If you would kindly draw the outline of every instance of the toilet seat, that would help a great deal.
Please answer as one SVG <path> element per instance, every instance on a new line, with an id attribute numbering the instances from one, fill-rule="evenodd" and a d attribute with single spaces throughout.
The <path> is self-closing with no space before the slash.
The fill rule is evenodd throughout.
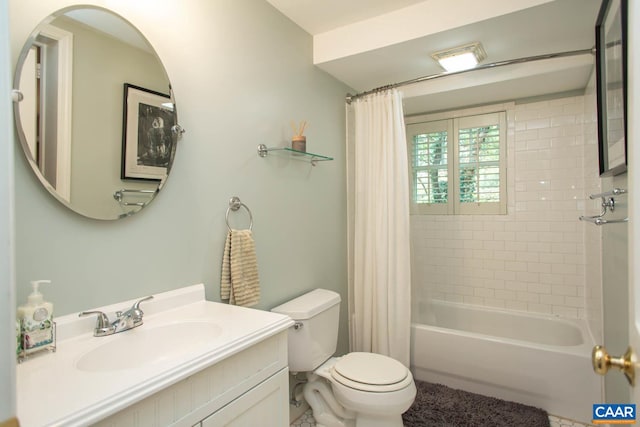
<path id="1" fill-rule="evenodd" d="M 331 368 L 331 375 L 334 380 L 347 387 L 361 391 L 374 392 L 390 392 L 400 390 L 408 386 L 412 383 L 412 377 L 409 373 L 408 369 L 401 363 L 389 357 L 372 353 L 354 352 L 346 355 L 339 359 Z"/>

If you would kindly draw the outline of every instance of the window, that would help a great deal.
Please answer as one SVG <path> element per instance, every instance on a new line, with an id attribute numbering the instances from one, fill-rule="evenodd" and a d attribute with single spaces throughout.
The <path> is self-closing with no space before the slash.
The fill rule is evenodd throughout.
<path id="1" fill-rule="evenodd" d="M 436 121 L 411 124 L 407 125 L 407 135 L 411 169 L 412 213 L 423 214 L 506 214 L 506 140 L 505 136 L 506 120 L 504 112 L 494 113 Z"/>

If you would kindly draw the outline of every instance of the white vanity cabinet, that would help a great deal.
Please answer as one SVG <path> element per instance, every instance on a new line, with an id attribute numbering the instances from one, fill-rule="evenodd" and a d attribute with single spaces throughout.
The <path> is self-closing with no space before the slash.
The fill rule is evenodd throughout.
<path id="1" fill-rule="evenodd" d="M 285 369 L 262 383 L 231 403 L 205 419 L 199 424 L 203 427 L 217 427 L 221 426 L 236 427 L 271 426 L 289 426 L 288 393 L 288 370 Z"/>
<path id="2" fill-rule="evenodd" d="M 286 427 L 288 423 L 287 331 L 293 324 L 291 318 L 282 314 L 212 302 L 205 299 L 204 285 L 198 284 L 158 294 L 144 305 L 144 325 L 108 336 L 94 337 L 95 319 L 82 317 L 75 313 L 57 318 L 57 352 L 37 355 L 17 366 L 17 412 L 22 426 L 29 427 L 78 427 L 95 426 L 124 427 L 211 426 Z M 124 307 L 130 307 L 136 299 L 94 309 L 110 315 Z"/>
<path id="3" fill-rule="evenodd" d="M 115 414 L 94 425 L 101 427 L 183 426 L 214 427 L 226 426 L 267 427 L 286 427 L 289 423 L 288 393 L 287 344 L 287 332 L 283 331 L 224 359 L 213 365 L 177 383 L 170 386 Z"/>

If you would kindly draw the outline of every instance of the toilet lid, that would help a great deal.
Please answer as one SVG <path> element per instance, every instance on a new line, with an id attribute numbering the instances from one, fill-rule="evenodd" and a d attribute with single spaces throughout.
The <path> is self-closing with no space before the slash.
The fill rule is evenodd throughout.
<path id="1" fill-rule="evenodd" d="M 410 384 L 412 378 L 407 368 L 399 362 L 389 357 L 372 353 L 353 352 L 346 355 L 339 359 L 332 368 L 332 375 L 334 379 L 346 386 L 357 389 L 367 391 L 392 391 L 401 389 Z"/>

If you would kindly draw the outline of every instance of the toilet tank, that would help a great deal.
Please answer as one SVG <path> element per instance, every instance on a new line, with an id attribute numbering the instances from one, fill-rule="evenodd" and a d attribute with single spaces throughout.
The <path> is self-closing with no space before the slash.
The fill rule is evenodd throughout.
<path id="1" fill-rule="evenodd" d="M 296 324 L 288 330 L 288 363 L 290 372 L 306 372 L 313 371 L 328 359 L 335 353 L 338 338 L 340 295 L 333 291 L 322 289 L 316 289 L 272 309 L 271 311 L 287 315 L 293 319 Z"/>

